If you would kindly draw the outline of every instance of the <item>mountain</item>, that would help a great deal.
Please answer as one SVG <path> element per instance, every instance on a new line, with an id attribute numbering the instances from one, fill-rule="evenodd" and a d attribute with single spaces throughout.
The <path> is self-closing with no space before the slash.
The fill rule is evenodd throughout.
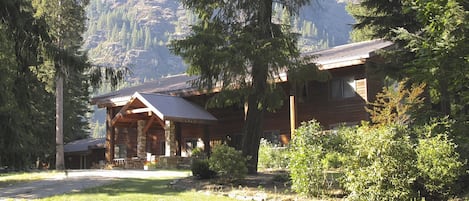
<path id="1" fill-rule="evenodd" d="M 88 20 L 88 31 L 84 34 L 85 42 L 83 48 L 88 51 L 91 61 L 97 65 L 117 67 L 124 66 L 129 67 L 133 73 L 131 77 L 118 88 L 126 87 L 165 76 L 185 72 L 186 66 L 180 57 L 171 54 L 166 46 L 172 38 L 179 38 L 189 33 L 191 24 L 197 20 L 193 13 L 183 8 L 177 0 L 90 0 L 90 4 L 87 9 Z M 345 10 L 346 2 L 333 0 L 312 0 L 311 4 L 302 8 L 298 17 L 289 20 L 293 30 L 301 35 L 299 46 L 303 52 L 311 51 L 344 44 L 349 42 L 349 33 L 354 20 Z M 105 112 L 94 107 L 90 125 L 93 137 L 105 137 Z M 284 13 L 280 5 L 275 5 L 275 20 L 282 21 Z M 106 86 L 98 91 L 102 93 L 110 92 L 111 88 Z"/>
<path id="2" fill-rule="evenodd" d="M 168 75 L 181 73 L 185 71 L 186 67 L 181 58 L 171 54 L 166 45 L 172 38 L 184 36 L 188 33 L 190 24 L 196 21 L 195 14 L 183 8 L 177 0 L 91 0 L 87 9 L 88 19 L 88 29 L 84 36 L 85 40 L 83 48 L 89 51 L 90 58 L 94 64 L 114 67 L 123 66 L 130 67 L 133 74 L 129 81 L 138 83 Z M 352 17 L 347 14 L 344 2 L 332 0 L 313 0 L 311 4 L 302 8 L 299 17 L 290 20 L 294 31 L 301 33 L 300 46 L 303 51 L 311 51 L 347 43 L 349 39 L 350 25 L 354 22 Z M 282 19 L 283 12 L 281 6 L 275 5 L 275 12 L 278 20 Z"/>

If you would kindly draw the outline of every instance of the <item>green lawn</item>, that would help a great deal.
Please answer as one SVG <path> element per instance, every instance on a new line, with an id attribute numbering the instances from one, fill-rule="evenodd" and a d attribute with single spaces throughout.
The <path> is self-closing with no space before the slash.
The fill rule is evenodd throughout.
<path id="1" fill-rule="evenodd" d="M 10 173 L 0 174 L 0 188 L 3 187 L 11 185 L 16 183 L 23 182 L 28 182 L 33 181 L 40 180 L 44 178 L 49 177 L 55 174 L 59 174 L 58 172 L 50 171 L 46 172 L 30 172 L 14 173 Z"/>
<path id="2" fill-rule="evenodd" d="M 175 179 L 173 178 L 153 178 L 149 179 L 122 179 L 112 184 L 95 188 L 83 190 L 84 191 L 49 197 L 40 200 L 45 201 L 62 201 L 73 200 L 84 201 L 88 200 L 92 201 L 105 200 L 156 200 L 160 201 L 167 200 L 209 200 L 232 201 L 235 200 L 227 197 L 212 195 L 207 195 L 203 193 L 199 193 L 194 191 L 185 191 L 168 188 L 168 184 Z"/>

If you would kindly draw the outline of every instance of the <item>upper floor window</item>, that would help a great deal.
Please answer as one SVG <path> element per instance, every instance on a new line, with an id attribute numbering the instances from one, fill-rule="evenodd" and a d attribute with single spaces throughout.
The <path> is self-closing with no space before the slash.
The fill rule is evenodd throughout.
<path id="1" fill-rule="evenodd" d="M 330 81 L 330 97 L 333 99 L 340 99 L 354 97 L 356 94 L 356 89 L 355 80 L 353 76 L 347 76 L 349 77 L 345 77 L 335 78 Z"/>

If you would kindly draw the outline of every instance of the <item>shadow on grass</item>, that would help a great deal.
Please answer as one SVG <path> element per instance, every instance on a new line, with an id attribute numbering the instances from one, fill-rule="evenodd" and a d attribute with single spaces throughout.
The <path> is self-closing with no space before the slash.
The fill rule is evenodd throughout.
<path id="1" fill-rule="evenodd" d="M 169 188 L 168 184 L 175 179 L 121 179 L 112 184 L 94 188 L 87 189 L 77 194 L 95 194 L 97 193 L 106 194 L 110 196 L 119 196 L 133 194 L 146 194 L 153 195 L 155 194 L 168 196 L 177 195 L 184 191 L 175 189 Z"/>

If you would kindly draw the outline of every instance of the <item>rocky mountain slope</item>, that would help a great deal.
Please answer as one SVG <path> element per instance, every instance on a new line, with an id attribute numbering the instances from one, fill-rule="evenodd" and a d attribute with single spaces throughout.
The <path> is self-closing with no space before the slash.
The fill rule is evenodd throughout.
<path id="1" fill-rule="evenodd" d="M 88 30 L 85 35 L 85 43 L 83 47 L 89 51 L 89 56 L 95 64 L 115 67 L 122 66 L 130 67 L 133 73 L 131 81 L 140 82 L 150 79 L 155 79 L 167 75 L 185 72 L 186 67 L 181 58 L 171 54 L 166 46 L 171 39 L 188 33 L 190 24 L 196 20 L 195 16 L 189 11 L 185 10 L 177 0 L 91 0 L 87 10 L 89 19 Z M 345 3 L 332 0 L 315 0 L 308 6 L 302 8 L 299 18 L 292 19 L 294 30 L 301 34 L 300 45 L 303 51 L 310 51 L 348 43 L 349 38 L 350 25 L 354 22 L 345 10 Z M 282 8 L 276 7 L 276 13 L 279 20 L 282 16 Z"/>

